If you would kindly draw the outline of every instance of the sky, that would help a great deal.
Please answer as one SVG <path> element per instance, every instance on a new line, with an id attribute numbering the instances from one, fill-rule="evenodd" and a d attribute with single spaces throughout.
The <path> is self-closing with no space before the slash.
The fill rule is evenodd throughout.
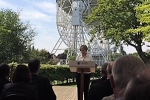
<path id="1" fill-rule="evenodd" d="M 30 24 L 33 29 L 35 28 L 35 31 L 37 34 L 34 39 L 34 47 L 40 49 L 45 49 L 51 52 L 59 38 L 60 37 L 57 29 L 56 20 L 56 1 L 54 0 L 0 0 L 0 8 L 8 9 L 12 9 L 14 11 L 20 11 L 20 17 L 21 21 L 25 22 L 29 21 Z M 66 46 L 64 44 L 60 47 L 62 48 L 66 48 Z M 62 52 L 64 51 L 59 51 Z"/>
<path id="2" fill-rule="evenodd" d="M 24 22 L 30 21 L 29 22 L 32 28 L 35 28 L 35 31 L 37 34 L 34 39 L 34 47 L 40 49 L 44 49 L 50 52 L 51 52 L 57 42 L 60 37 L 57 29 L 56 20 L 56 0 L 0 0 L 0 8 L 8 9 L 12 9 L 14 11 L 20 11 L 20 19 Z M 132 47 L 128 46 L 124 46 L 124 48 L 127 53 L 132 53 L 137 51 Z M 68 47 L 64 44 L 62 44 L 59 49 L 64 49 Z M 59 50 L 55 53 L 59 54 L 58 53 L 64 52 Z M 147 48 L 145 47 L 142 49 L 146 50 Z"/>

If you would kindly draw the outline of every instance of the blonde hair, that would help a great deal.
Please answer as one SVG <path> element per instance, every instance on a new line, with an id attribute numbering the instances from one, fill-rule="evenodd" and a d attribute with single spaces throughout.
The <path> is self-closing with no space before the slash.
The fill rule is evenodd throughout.
<path id="1" fill-rule="evenodd" d="M 141 71 L 145 64 L 144 63 L 140 58 L 130 55 L 126 55 L 124 56 L 123 56 L 119 58 L 116 60 L 112 69 L 112 74 L 114 79 L 115 85 L 116 87 L 120 89 L 124 89 L 127 85 L 130 80 L 135 77 L 136 77 L 137 74 Z"/>

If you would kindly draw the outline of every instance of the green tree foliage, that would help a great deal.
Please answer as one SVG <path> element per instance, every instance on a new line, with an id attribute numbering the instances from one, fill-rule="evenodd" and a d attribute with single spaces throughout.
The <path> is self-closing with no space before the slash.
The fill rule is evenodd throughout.
<path id="1" fill-rule="evenodd" d="M 66 54 L 68 53 L 68 49 L 65 49 L 63 53 Z"/>
<path id="2" fill-rule="evenodd" d="M 136 16 L 137 16 L 139 23 L 140 21 L 141 26 L 138 27 L 134 29 L 130 29 L 126 32 L 128 32 L 131 33 L 129 32 L 134 33 L 138 33 L 142 32 L 145 37 L 144 39 L 146 39 L 144 40 L 150 42 L 150 34 L 149 36 L 150 32 L 150 1 L 149 0 L 145 0 L 144 2 L 143 0 L 143 3 L 136 7 L 135 8 L 136 12 Z"/>
<path id="3" fill-rule="evenodd" d="M 40 60 L 42 64 L 46 64 L 49 60 L 50 62 L 50 57 L 49 59 L 50 54 L 47 50 L 43 49 L 39 50 L 40 49 L 35 49 L 34 46 L 30 46 L 32 47 L 29 47 L 27 51 L 29 53 L 25 56 L 24 56 L 23 60 L 25 63 L 29 61 L 30 60 L 35 59 L 39 59 Z"/>
<path id="4" fill-rule="evenodd" d="M 132 53 L 129 54 L 137 57 L 139 57 L 138 53 L 136 52 Z"/>
<path id="5" fill-rule="evenodd" d="M 86 22 L 94 26 L 93 31 L 92 29 L 91 33 L 97 36 L 102 36 L 106 39 L 108 39 L 112 42 L 110 43 L 116 44 L 116 46 L 126 44 L 124 45 L 129 45 L 135 47 L 136 50 L 142 60 L 146 63 L 150 59 L 150 55 L 146 54 L 148 53 L 143 52 L 142 47 L 144 44 L 145 46 L 144 41 L 147 41 L 149 36 L 150 36 L 149 31 L 148 31 L 143 27 L 145 25 L 145 21 L 143 24 L 143 13 L 145 13 L 149 7 L 147 4 L 141 5 L 145 2 L 141 2 L 144 0 L 98 0 L 98 6 L 94 7 L 92 12 L 88 17 L 87 21 Z M 140 28 L 142 25 L 143 29 L 144 30 L 146 30 L 145 32 L 143 31 L 131 31 L 129 30 Z M 142 9 L 139 7 L 138 9 L 139 4 L 141 6 L 145 6 L 142 8 L 145 9 L 142 13 L 140 10 Z M 149 24 L 146 24 L 146 27 L 149 27 Z M 145 14 L 149 15 L 149 11 Z M 144 16 L 144 20 L 146 18 L 148 18 Z"/>
<path id="6" fill-rule="evenodd" d="M 120 47 L 120 51 L 121 55 L 126 55 L 126 53 L 122 45 Z"/>
<path id="7" fill-rule="evenodd" d="M 9 9 L 3 9 L 1 10 L 0 11 L 0 56 L 0 62 L 9 62 L 13 61 L 17 62 L 22 60 L 23 56 L 26 55 L 27 48 L 31 45 L 32 45 L 32 41 L 35 35 L 35 33 L 33 29 L 31 28 L 29 23 L 24 23 L 19 19 L 20 14 L 19 12 L 15 12 Z"/>

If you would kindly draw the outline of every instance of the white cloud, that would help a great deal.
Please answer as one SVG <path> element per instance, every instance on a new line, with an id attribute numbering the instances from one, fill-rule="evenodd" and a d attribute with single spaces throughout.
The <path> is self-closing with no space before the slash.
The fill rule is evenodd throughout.
<path id="1" fill-rule="evenodd" d="M 34 2 L 30 0 L 29 2 L 26 0 L 19 1 L 19 3 L 18 4 L 18 0 L 14 0 L 12 4 L 11 2 L 13 1 L 9 0 L 0 0 L 0 8 L 2 8 L 6 9 L 7 8 L 12 9 L 17 12 L 18 8 L 21 9 L 20 15 L 20 19 L 25 22 L 28 21 L 29 21 L 32 28 L 37 28 L 34 30 L 38 33 L 36 37 L 35 35 L 34 44 L 35 48 L 41 49 L 45 49 L 49 51 L 50 52 L 54 47 L 56 43 L 59 38 L 59 35 L 57 31 L 56 24 L 56 7 L 54 3 L 43 1 L 38 1 Z"/>
<path id="2" fill-rule="evenodd" d="M 34 21 L 41 22 L 46 21 L 50 22 L 54 20 L 55 19 L 55 15 L 51 15 L 51 16 L 35 10 L 23 10 L 21 13 L 20 18 L 24 20 Z"/>
<path id="3" fill-rule="evenodd" d="M 52 3 L 51 0 L 49 2 L 47 1 L 41 1 L 33 0 L 35 1 L 27 0 L 21 0 L 23 1 L 14 0 L 12 4 L 11 2 L 13 1 L 9 0 L 5 1 L 0 0 L 0 8 L 9 8 L 15 10 L 13 11 L 17 11 L 19 7 L 20 10 L 21 8 L 20 15 L 20 19 L 24 22 L 29 21 L 32 28 L 35 28 L 35 31 L 38 33 L 36 37 L 35 35 L 34 44 L 35 48 L 41 49 L 45 49 L 51 51 L 54 47 L 56 43 L 59 38 L 59 35 L 56 27 L 56 7 L 55 3 Z M 65 46 L 64 44 L 63 47 Z"/>
<path id="4" fill-rule="evenodd" d="M 56 4 L 55 4 L 51 2 L 45 1 L 41 1 L 43 2 L 34 2 L 34 3 L 37 7 L 41 9 L 45 12 L 52 14 L 55 14 L 56 12 Z"/>
<path id="5" fill-rule="evenodd" d="M 5 8 L 14 9 L 14 6 L 13 6 L 5 1 L 1 0 L 0 1 L 0 8 Z"/>
<path id="6" fill-rule="evenodd" d="M 45 49 L 49 51 L 50 52 L 51 52 L 56 44 L 57 40 L 58 42 L 59 37 L 57 34 L 55 37 L 42 35 L 38 35 L 40 36 L 35 37 L 40 39 L 35 39 L 35 43 L 34 44 L 35 48 L 41 49 Z M 59 50 L 57 50 L 56 55 L 63 52 L 67 47 L 63 42 L 59 48 L 58 47 Z M 55 49 L 60 45 L 58 44 L 56 48 Z M 60 50 L 61 48 L 63 50 Z M 54 50 L 53 54 L 55 52 Z"/>

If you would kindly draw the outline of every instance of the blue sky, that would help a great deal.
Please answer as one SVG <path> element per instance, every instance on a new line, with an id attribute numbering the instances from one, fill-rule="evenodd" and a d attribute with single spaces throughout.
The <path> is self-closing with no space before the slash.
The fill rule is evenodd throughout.
<path id="1" fill-rule="evenodd" d="M 39 33 L 35 36 L 34 40 L 34 44 L 35 48 L 42 49 L 47 49 L 50 53 L 59 38 L 59 34 L 57 30 L 56 21 L 56 1 L 54 0 L 0 0 L 0 8 L 4 8 L 4 9 L 8 8 L 13 10 L 14 11 L 22 10 L 20 12 L 20 19 L 24 22 L 25 22 L 29 21 L 32 28 L 35 28 L 35 32 Z M 60 47 L 62 48 L 66 48 L 66 46 L 64 44 Z M 57 51 L 60 52 L 64 52 L 62 51 Z"/>
<path id="2" fill-rule="evenodd" d="M 56 0 L 0 0 L 0 8 L 4 8 L 4 9 L 8 8 L 13 10 L 14 11 L 22 10 L 20 12 L 20 19 L 25 22 L 28 21 L 29 21 L 32 28 L 35 28 L 35 32 L 37 32 L 38 33 L 34 40 L 34 44 L 35 48 L 41 49 L 45 49 L 51 52 L 60 36 L 57 30 L 56 19 Z M 135 52 L 135 49 L 133 47 L 129 47 L 125 46 L 125 51 L 127 51 L 129 53 Z M 66 48 L 66 47 L 63 43 L 60 48 Z M 58 51 L 57 53 L 64 52 L 62 51 Z M 144 50 L 148 49 L 144 47 Z"/>

